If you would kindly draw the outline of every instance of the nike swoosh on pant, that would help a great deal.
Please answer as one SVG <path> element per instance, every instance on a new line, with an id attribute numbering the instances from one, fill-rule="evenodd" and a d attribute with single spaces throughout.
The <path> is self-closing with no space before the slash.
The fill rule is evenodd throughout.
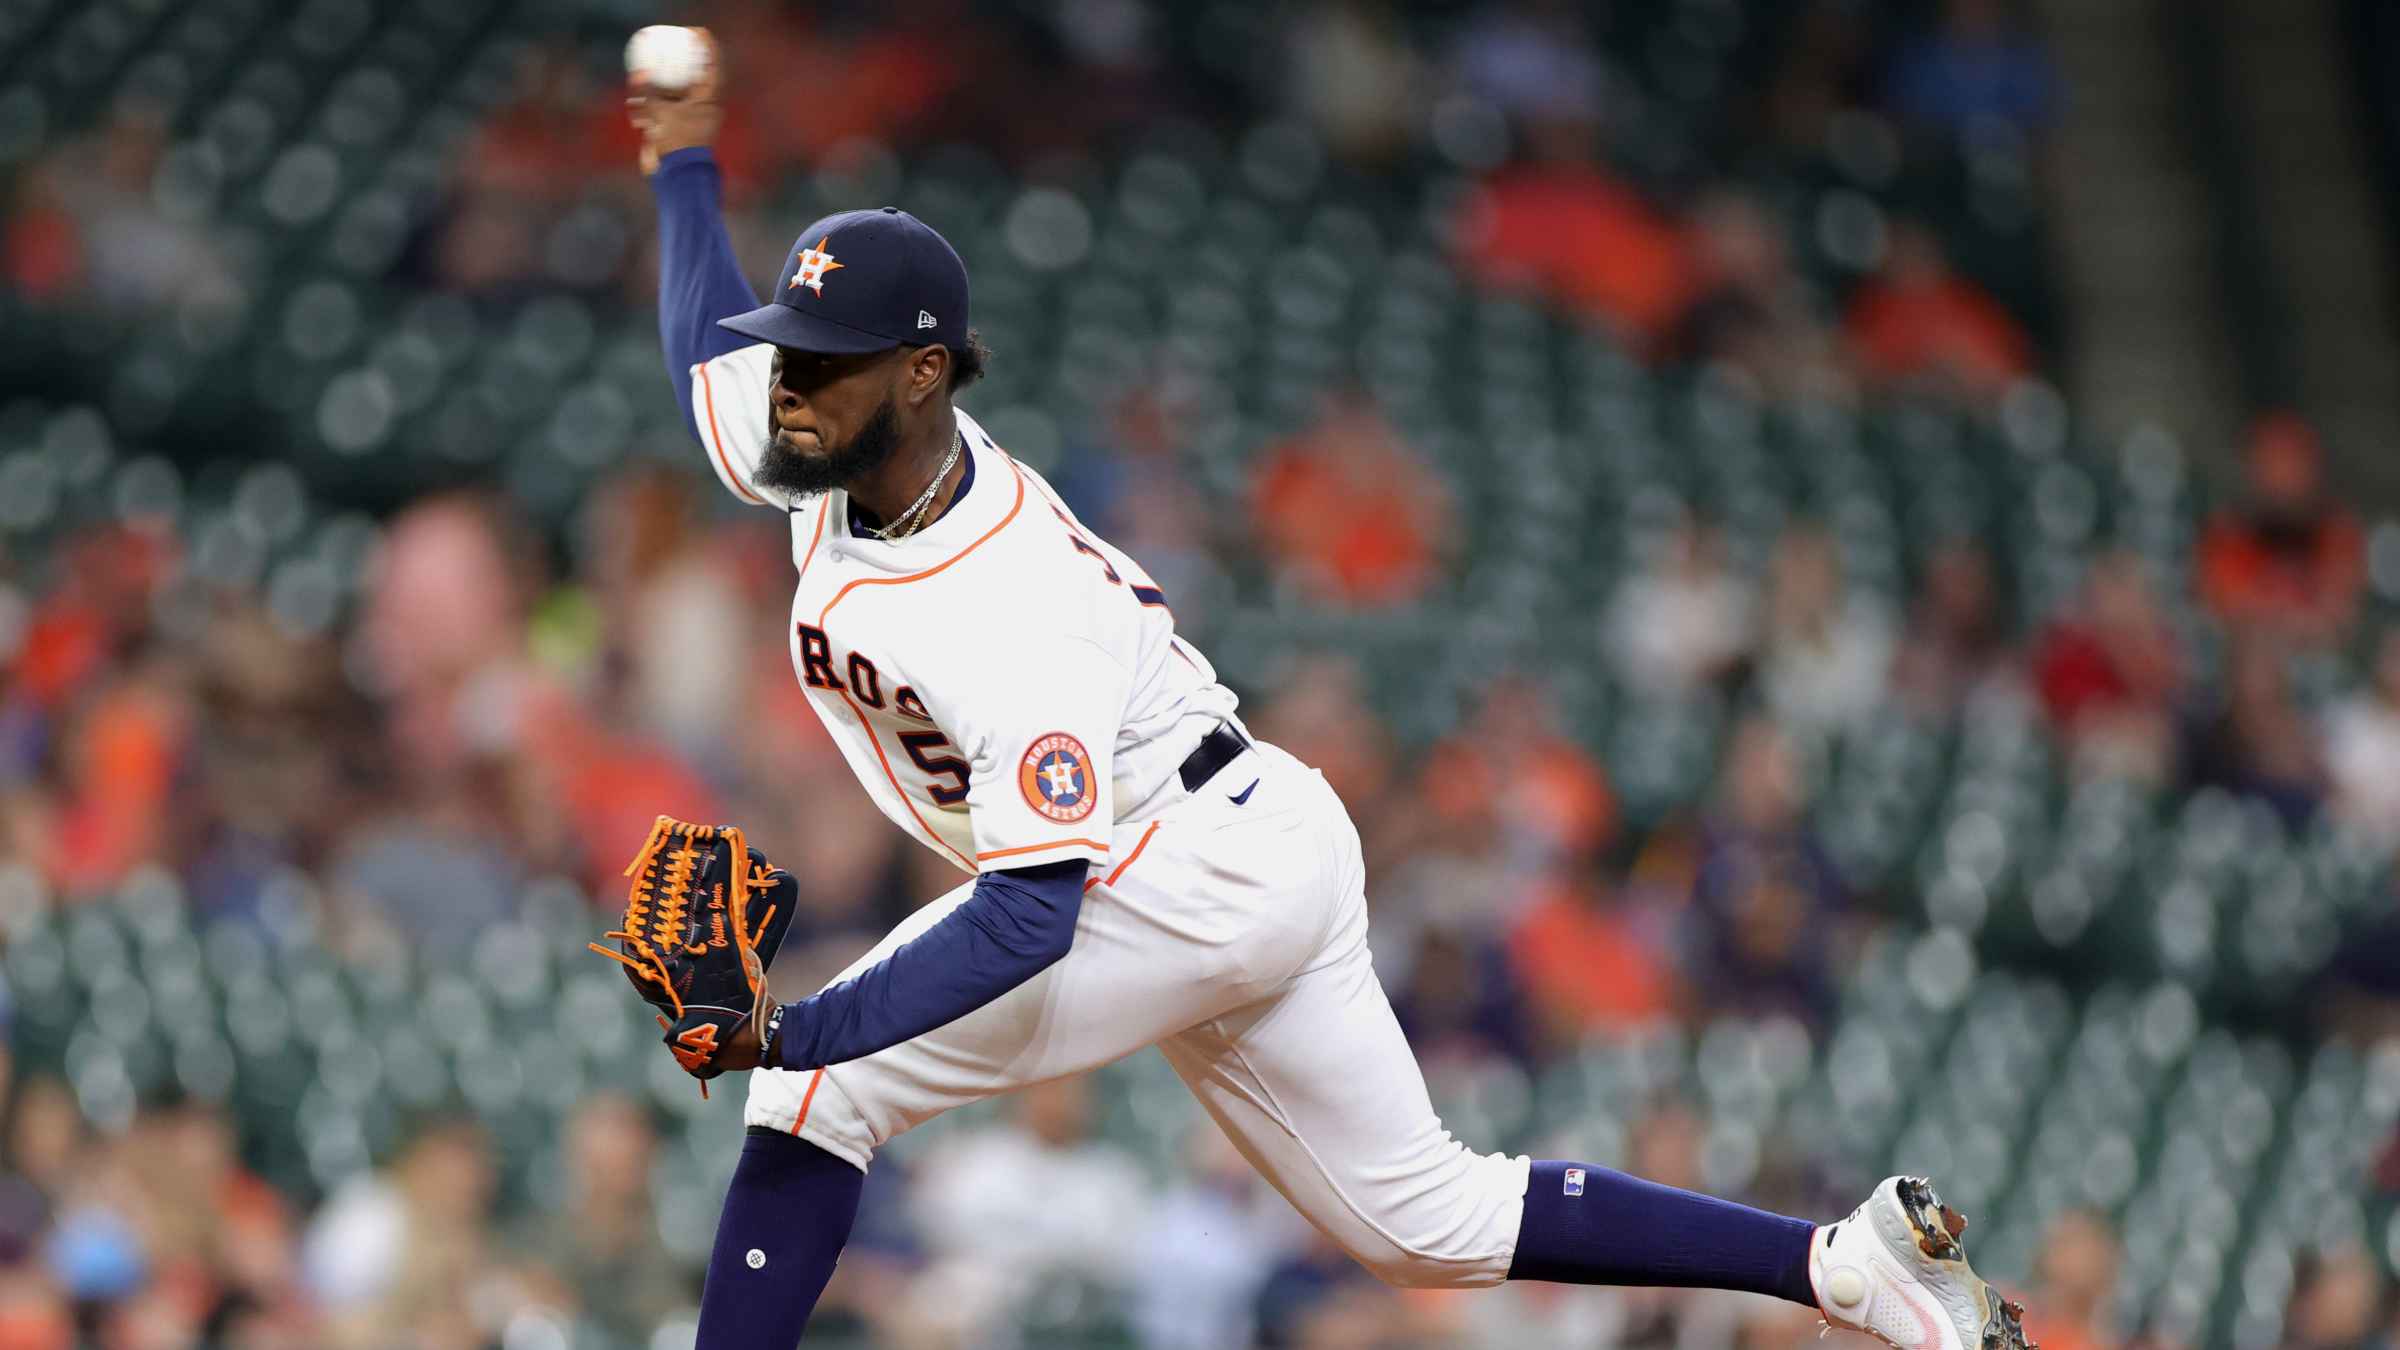
<path id="1" fill-rule="evenodd" d="M 1230 795 L 1229 800 L 1236 806 L 1244 805 L 1261 780 L 1254 779 L 1252 783 L 1246 787 L 1238 794 Z"/>

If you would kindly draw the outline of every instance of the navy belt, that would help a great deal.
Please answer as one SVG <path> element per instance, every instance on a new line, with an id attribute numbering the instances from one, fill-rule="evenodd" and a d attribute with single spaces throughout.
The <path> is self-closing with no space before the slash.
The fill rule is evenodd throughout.
<path id="1" fill-rule="evenodd" d="M 1249 748 L 1249 742 L 1228 724 L 1221 724 L 1207 734 L 1179 768 L 1179 778 L 1186 792 L 1195 792 L 1231 761 Z"/>

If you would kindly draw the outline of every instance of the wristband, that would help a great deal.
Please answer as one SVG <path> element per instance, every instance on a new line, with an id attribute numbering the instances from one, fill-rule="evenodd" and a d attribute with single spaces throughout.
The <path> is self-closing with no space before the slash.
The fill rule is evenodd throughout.
<path id="1" fill-rule="evenodd" d="M 760 1068 L 782 1069 L 776 1045 L 789 1004 L 778 1003 L 764 1016 L 761 1033 Z"/>

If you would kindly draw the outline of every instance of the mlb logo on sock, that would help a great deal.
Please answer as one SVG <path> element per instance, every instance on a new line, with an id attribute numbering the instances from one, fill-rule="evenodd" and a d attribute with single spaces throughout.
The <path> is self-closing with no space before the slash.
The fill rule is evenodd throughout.
<path id="1" fill-rule="evenodd" d="M 1570 1168 L 1565 1170 L 1563 1178 L 1563 1194 L 1569 1197 L 1580 1197 L 1584 1192 L 1586 1170 L 1579 1168 Z"/>

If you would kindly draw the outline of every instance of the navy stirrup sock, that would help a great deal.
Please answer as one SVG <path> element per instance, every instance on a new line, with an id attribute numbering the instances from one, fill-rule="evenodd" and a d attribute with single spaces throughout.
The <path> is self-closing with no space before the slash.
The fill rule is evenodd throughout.
<path id="1" fill-rule="evenodd" d="M 701 1299 L 698 1344 L 713 1350 L 793 1350 L 850 1234 L 858 1209 L 865 1174 L 857 1167 L 791 1135 L 754 1126 L 749 1130 L 722 1210 Z"/>
<path id="2" fill-rule="evenodd" d="M 1580 1284 L 1731 1289 L 1766 1294 L 1814 1308 L 1818 1307 L 1807 1268 L 1814 1224 L 1650 1182 L 1608 1168 L 1557 1161 L 1536 1161 L 1532 1165 L 1518 1242 L 1508 1278 Z"/>

